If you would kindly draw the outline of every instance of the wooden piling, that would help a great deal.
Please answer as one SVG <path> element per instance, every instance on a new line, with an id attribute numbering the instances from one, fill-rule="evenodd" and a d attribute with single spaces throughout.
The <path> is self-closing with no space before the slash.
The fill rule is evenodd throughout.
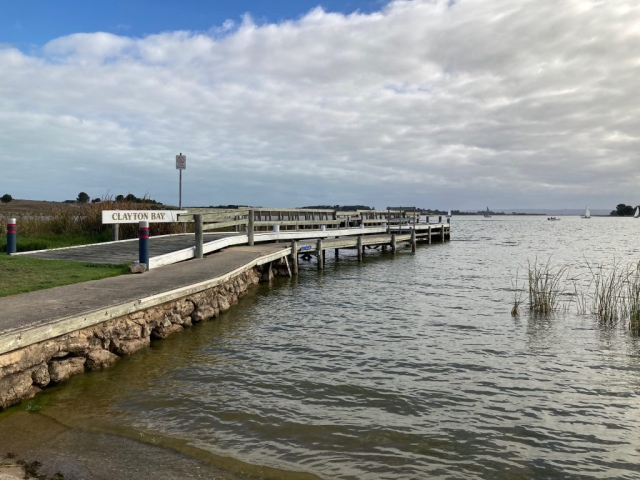
<path id="1" fill-rule="evenodd" d="M 254 210 L 249 210 L 248 215 L 248 245 L 253 247 L 254 243 Z"/>
<path id="2" fill-rule="evenodd" d="M 432 243 L 432 235 L 431 226 L 429 226 L 428 229 L 428 244 L 431 245 Z"/>
<path id="3" fill-rule="evenodd" d="M 298 275 L 299 270 L 298 261 L 298 248 L 296 240 L 292 240 L 291 244 L 291 248 L 292 252 L 291 252 L 293 275 Z"/>
<path id="4" fill-rule="evenodd" d="M 202 215 L 199 214 L 194 216 L 195 240 L 195 258 L 199 259 L 203 259 L 203 222 Z"/>
<path id="5" fill-rule="evenodd" d="M 397 250 L 396 234 L 394 233 L 392 233 L 391 238 L 391 250 L 393 254 L 395 254 Z"/>
<path id="6" fill-rule="evenodd" d="M 363 253 L 364 255 L 362 240 L 362 236 L 358 236 L 357 239 L 358 260 L 358 262 L 362 262 L 363 260 Z"/>
<path id="7" fill-rule="evenodd" d="M 335 260 L 336 259 L 340 258 L 339 257 L 339 249 L 338 248 L 334 249 Z"/>
<path id="8" fill-rule="evenodd" d="M 322 239 L 318 239 L 317 242 L 317 266 L 318 270 L 323 270 L 324 268 L 324 258 L 323 243 Z"/>
<path id="9" fill-rule="evenodd" d="M 417 244 L 416 237 L 416 232 L 414 228 L 411 232 L 411 247 L 412 253 L 416 253 L 416 242 Z"/>

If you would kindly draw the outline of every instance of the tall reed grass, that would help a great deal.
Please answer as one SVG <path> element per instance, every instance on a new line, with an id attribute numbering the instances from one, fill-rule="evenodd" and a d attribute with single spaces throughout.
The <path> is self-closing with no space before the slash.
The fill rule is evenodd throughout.
<path id="1" fill-rule="evenodd" d="M 553 266 L 550 259 L 545 263 L 538 263 L 537 257 L 533 263 L 528 262 L 528 281 L 529 303 L 529 310 L 535 314 L 548 315 L 557 311 L 560 305 L 560 300 L 565 292 L 565 282 L 569 268 L 567 265 Z"/>
<path id="2" fill-rule="evenodd" d="M 18 231 L 18 251 L 26 251 L 107 241 L 111 240 L 112 225 L 102 225 L 102 210 L 145 210 L 165 208 L 154 203 L 146 202 L 144 198 L 141 203 L 125 201 L 114 201 L 110 199 L 105 199 L 101 202 L 82 204 L 77 204 L 72 207 L 53 207 L 49 212 L 36 214 L 11 215 L 17 219 Z M 150 234 L 153 236 L 178 233 L 182 233 L 182 225 L 177 223 L 150 223 Z M 119 229 L 119 239 L 125 239 L 136 238 L 138 234 L 138 224 L 120 224 Z M 6 252 L 6 227 L 8 215 L 0 216 L 0 249 Z"/>
<path id="3" fill-rule="evenodd" d="M 559 311 L 570 311 L 574 302 L 578 315 L 591 315 L 604 324 L 615 325 L 623 320 L 633 332 L 640 334 L 640 263 L 624 265 L 615 259 L 610 263 L 591 264 L 585 259 L 583 264 L 578 266 L 583 273 L 570 277 L 571 265 L 565 264 L 553 265 L 550 260 L 545 263 L 539 263 L 537 259 L 532 263 L 528 262 L 527 283 L 529 309 L 533 314 L 547 316 Z M 516 275 L 515 289 L 516 293 L 512 315 L 517 316 L 519 304 L 517 294 L 518 279 Z"/>

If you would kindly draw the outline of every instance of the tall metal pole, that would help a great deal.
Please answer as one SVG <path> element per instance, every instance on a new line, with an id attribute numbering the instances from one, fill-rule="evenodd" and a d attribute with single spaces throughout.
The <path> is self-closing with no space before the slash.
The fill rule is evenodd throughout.
<path id="1" fill-rule="evenodd" d="M 179 210 L 182 210 L 182 169 L 180 169 L 179 172 Z"/>

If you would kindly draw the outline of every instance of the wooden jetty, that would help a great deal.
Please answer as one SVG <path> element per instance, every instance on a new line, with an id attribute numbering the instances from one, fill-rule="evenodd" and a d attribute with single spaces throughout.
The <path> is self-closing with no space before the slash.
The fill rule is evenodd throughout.
<path id="1" fill-rule="evenodd" d="M 201 258 L 213 248 L 215 242 L 204 243 L 205 232 L 219 231 L 223 229 L 232 230 L 236 234 L 231 240 L 235 245 L 246 242 L 250 247 L 258 242 L 282 242 L 289 241 L 291 245 L 292 273 L 298 274 L 298 255 L 316 255 L 319 271 L 324 268 L 326 250 L 333 249 L 338 257 L 340 249 L 357 249 L 359 262 L 363 260 L 366 248 L 379 248 L 384 251 L 388 246 L 394 254 L 400 246 L 408 244 L 414 253 L 418 242 L 430 244 L 434 241 L 443 242 L 450 239 L 450 222 L 442 222 L 442 216 L 438 217 L 438 223 L 431 223 L 430 218 L 414 207 L 396 207 L 385 210 L 369 210 L 343 211 L 328 209 L 285 209 L 263 208 L 229 209 L 190 209 L 188 213 L 179 217 L 180 222 L 194 222 L 195 238 L 193 257 Z M 181 255 L 191 254 L 185 251 Z"/>

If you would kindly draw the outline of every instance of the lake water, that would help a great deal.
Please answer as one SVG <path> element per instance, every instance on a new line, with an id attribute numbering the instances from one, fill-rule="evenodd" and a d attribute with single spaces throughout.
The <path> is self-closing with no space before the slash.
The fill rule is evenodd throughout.
<path id="1" fill-rule="evenodd" d="M 498 478 L 640 478 L 640 341 L 623 326 L 601 326 L 596 319 L 571 312 L 548 318 L 534 318 L 524 309 L 520 318 L 511 318 L 513 278 L 532 259 L 574 264 L 575 271 L 584 270 L 584 262 L 640 261 L 640 220 L 566 217 L 557 223 L 533 217 L 452 218 L 452 242 L 419 247 L 415 256 L 407 248 L 395 255 L 368 252 L 362 265 L 347 251 L 336 262 L 328 252 L 326 272 L 318 274 L 313 263 L 301 263 L 301 276 L 257 287 L 222 317 L 160 342 L 104 372 L 83 375 L 38 397 L 34 402 L 46 414 L 77 428 L 95 428 L 150 439 L 160 445 L 187 445 L 221 459 L 226 457 L 292 472 L 308 472 L 327 479 Z"/>

